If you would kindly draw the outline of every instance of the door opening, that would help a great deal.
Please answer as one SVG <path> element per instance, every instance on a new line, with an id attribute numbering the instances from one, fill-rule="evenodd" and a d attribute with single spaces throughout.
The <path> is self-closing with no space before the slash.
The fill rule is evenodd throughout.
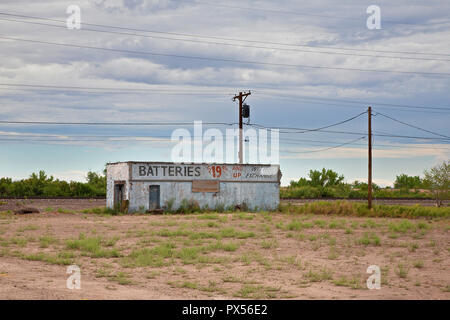
<path id="1" fill-rule="evenodd" d="M 118 211 L 119 211 L 122 209 L 124 197 L 124 183 L 120 182 L 122 183 L 115 183 L 114 188 L 114 209 Z"/>
<path id="2" fill-rule="evenodd" d="M 160 209 L 160 186 L 158 185 L 150 185 L 149 190 L 149 210 L 155 210 Z"/>

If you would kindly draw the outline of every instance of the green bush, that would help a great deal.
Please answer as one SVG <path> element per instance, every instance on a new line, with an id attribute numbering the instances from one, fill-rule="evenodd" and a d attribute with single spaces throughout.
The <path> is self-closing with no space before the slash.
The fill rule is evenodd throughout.
<path id="1" fill-rule="evenodd" d="M 88 172 L 85 183 L 72 181 L 69 182 L 56 179 L 52 176 L 48 176 L 42 169 L 39 173 L 32 173 L 28 179 L 25 179 L 14 181 L 10 178 L 0 178 L 0 197 L 84 197 L 106 197 L 106 177 L 94 172 Z"/>
<path id="2" fill-rule="evenodd" d="M 374 205 L 371 210 L 368 209 L 367 204 L 361 203 L 355 203 L 342 200 L 344 201 L 319 201 L 305 204 L 301 206 L 283 205 L 279 207 L 280 212 L 292 214 L 317 214 L 328 215 L 351 216 L 376 217 L 401 217 L 405 218 L 428 217 L 450 217 L 450 207 L 426 207 L 418 205 L 411 206 L 391 205 Z"/>
<path id="3" fill-rule="evenodd" d="M 283 198 L 299 199 L 314 198 L 332 198 L 355 199 L 367 199 L 367 187 L 365 190 L 361 189 L 352 189 L 352 186 L 348 184 L 342 184 L 342 185 L 331 187 L 313 187 L 309 186 L 293 187 L 280 187 L 280 197 Z M 377 189 L 373 189 L 373 198 L 388 198 L 399 199 L 403 198 L 426 199 L 432 199 L 432 193 L 422 192 L 418 190 L 407 190 Z"/>
<path id="4" fill-rule="evenodd" d="M 198 202 L 193 199 L 188 200 L 186 199 L 182 199 L 180 207 L 175 211 L 178 213 L 193 213 L 200 212 L 202 211 L 200 207 Z"/>

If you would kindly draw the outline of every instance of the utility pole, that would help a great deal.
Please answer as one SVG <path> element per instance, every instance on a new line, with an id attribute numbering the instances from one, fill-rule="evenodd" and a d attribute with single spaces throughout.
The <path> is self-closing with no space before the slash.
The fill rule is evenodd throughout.
<path id="1" fill-rule="evenodd" d="M 243 120 L 242 113 L 243 103 L 247 97 L 247 96 L 252 95 L 250 91 L 246 93 L 239 92 L 239 94 L 232 98 L 234 102 L 237 98 L 239 101 L 239 151 L 238 155 L 240 164 L 243 164 Z"/>
<path id="2" fill-rule="evenodd" d="M 372 109 L 369 105 L 368 110 L 368 208 L 371 209 L 372 207 L 372 130 L 371 125 Z"/>

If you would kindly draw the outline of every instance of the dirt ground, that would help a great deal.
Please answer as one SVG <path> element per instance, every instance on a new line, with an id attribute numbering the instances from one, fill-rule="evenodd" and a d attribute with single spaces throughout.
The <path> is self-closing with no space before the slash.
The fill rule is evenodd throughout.
<path id="1" fill-rule="evenodd" d="M 34 200 L 29 206 L 39 207 L 41 214 L 16 215 L 7 212 L 8 203 L 0 205 L 0 268 L 0 299 L 292 299 L 450 299 L 450 243 L 448 219 L 405 219 L 337 217 L 272 213 L 215 213 L 180 215 L 144 215 L 112 216 L 89 213 L 82 213 L 82 209 L 104 206 L 104 200 Z M 67 266 L 74 264 L 80 267 L 81 273 L 81 289 L 67 289 Z M 378 265 L 381 271 L 381 290 L 369 290 L 365 282 L 370 275 L 366 271 L 370 265 Z"/>

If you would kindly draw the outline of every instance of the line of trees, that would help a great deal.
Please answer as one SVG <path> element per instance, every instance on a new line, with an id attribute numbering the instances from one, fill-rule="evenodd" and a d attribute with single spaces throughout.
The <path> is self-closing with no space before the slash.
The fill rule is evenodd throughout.
<path id="1" fill-rule="evenodd" d="M 372 183 L 374 197 L 383 198 L 424 198 L 435 199 L 438 206 L 442 205 L 442 200 L 450 198 L 450 161 L 444 161 L 443 163 L 425 171 L 423 178 L 416 176 L 410 176 L 403 174 L 396 176 L 393 189 L 389 187 L 384 188 Z M 342 198 L 367 198 L 368 183 L 356 181 L 352 183 L 344 183 L 344 176 L 332 170 L 323 168 L 322 170 L 310 170 L 307 178 L 302 177 L 297 181 L 291 181 L 290 186 L 281 189 L 281 198 L 325 198 L 329 197 Z"/>
<path id="2" fill-rule="evenodd" d="M 53 176 L 49 176 L 42 170 L 37 173 L 32 173 L 29 178 L 20 180 L 13 181 L 11 178 L 0 178 L 0 197 L 106 197 L 106 175 L 93 172 L 88 172 L 86 178 L 86 182 L 68 181 L 55 179 Z"/>
<path id="3" fill-rule="evenodd" d="M 86 182 L 81 182 L 58 180 L 42 171 L 31 174 L 29 178 L 15 181 L 10 178 L 0 178 L 0 197 L 106 197 L 106 169 L 101 174 L 91 171 L 87 173 Z M 450 161 L 444 161 L 443 163 L 425 171 L 423 178 L 416 176 L 409 176 L 405 174 L 398 175 L 394 183 L 394 189 L 381 187 L 373 183 L 373 193 L 375 198 L 424 198 L 435 199 L 438 206 L 442 205 L 442 200 L 450 198 Z M 344 176 L 332 170 L 323 168 L 322 170 L 310 170 L 307 178 L 301 178 L 297 181 L 291 181 L 290 186 L 281 188 L 280 197 L 286 198 L 367 198 L 368 183 L 356 181 L 349 183 L 344 183 Z"/>

